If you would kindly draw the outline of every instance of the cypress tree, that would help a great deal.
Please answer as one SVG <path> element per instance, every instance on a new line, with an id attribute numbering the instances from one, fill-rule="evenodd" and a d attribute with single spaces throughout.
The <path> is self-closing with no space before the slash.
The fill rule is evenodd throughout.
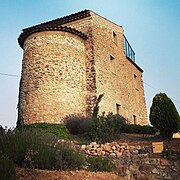
<path id="1" fill-rule="evenodd" d="M 178 132 L 179 130 L 180 124 L 180 120 L 179 115 L 175 106 L 169 97 L 164 93 L 160 93 L 154 96 L 153 101 L 151 108 L 150 109 L 150 116 L 149 116 L 151 124 L 157 128 L 157 130 L 158 128 L 163 139 L 171 139 L 174 132 Z"/>

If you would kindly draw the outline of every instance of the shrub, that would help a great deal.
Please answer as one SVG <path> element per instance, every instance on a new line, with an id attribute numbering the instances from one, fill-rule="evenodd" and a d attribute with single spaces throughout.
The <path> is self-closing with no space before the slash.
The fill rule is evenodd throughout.
<path id="1" fill-rule="evenodd" d="M 91 171 L 95 171 L 95 172 L 99 171 L 104 172 L 109 172 L 114 171 L 116 167 L 112 161 L 110 159 L 101 157 L 89 157 L 87 160 L 88 163 L 90 163 L 89 170 Z"/>
<path id="2" fill-rule="evenodd" d="M 161 94 L 157 94 L 153 99 L 153 101 L 152 105 L 150 109 L 150 121 L 152 125 L 159 129 L 161 136 L 165 139 L 171 139 L 174 132 L 178 132 L 179 128 L 179 125 L 180 121 L 178 112 L 177 112 L 176 108 L 170 98 L 164 93 L 159 93 Z"/>
<path id="3" fill-rule="evenodd" d="M 154 127 L 152 127 L 148 125 L 143 125 L 127 124 L 123 124 L 122 131 L 124 133 L 130 133 L 145 134 L 155 134 L 157 131 L 158 130 Z"/>
<path id="4" fill-rule="evenodd" d="M 42 129 L 28 128 L 18 128 L 17 130 L 11 131 L 4 135 L 0 136 L 0 151 L 4 154 L 15 163 L 18 165 L 32 168 L 49 169 L 57 169 L 55 170 L 63 169 L 61 170 L 80 168 L 83 162 L 83 157 L 69 147 L 63 146 L 63 144 L 57 144 L 58 138 L 54 135 L 49 133 L 45 133 Z"/>
<path id="5" fill-rule="evenodd" d="M 5 133 L 5 131 L 3 127 L 1 125 L 0 128 L 0 135 L 6 134 Z"/>
<path id="6" fill-rule="evenodd" d="M 79 153 L 75 151 L 71 148 L 69 147 L 65 147 L 61 146 L 58 150 L 57 152 L 56 159 L 58 169 L 63 170 L 73 170 L 81 168 L 81 167 L 83 164 L 85 160 L 83 156 Z"/>
<path id="7" fill-rule="evenodd" d="M 15 170 L 15 166 L 13 162 L 14 161 L 12 161 L 6 157 L 2 155 L 0 155 L 0 179 L 4 180 L 8 179 L 9 180 L 15 180 L 16 173 Z"/>
<path id="8" fill-rule="evenodd" d="M 46 133 L 50 133 L 56 135 L 56 137 L 68 140 L 71 139 L 71 136 L 69 132 L 64 124 L 58 124 L 42 123 L 33 123 L 35 124 L 25 125 L 21 128 L 37 128 L 35 129 L 39 128 L 46 132 Z"/>
<path id="9" fill-rule="evenodd" d="M 57 138 L 51 134 L 48 134 L 39 129 L 16 129 L 18 130 L 10 131 L 7 134 L 0 136 L 0 151 L 4 154 L 5 154 L 18 165 L 24 165 L 26 164 L 25 159 L 29 151 L 30 150 L 32 150 L 34 152 L 35 152 L 40 149 L 44 149 L 39 147 L 44 146 L 42 147 L 47 146 L 53 147 L 56 141 L 57 143 Z"/>
<path id="10" fill-rule="evenodd" d="M 123 117 L 117 117 L 113 115 L 111 114 L 113 113 L 109 113 L 107 116 L 104 115 L 100 116 L 96 117 L 98 118 L 93 118 L 92 123 L 92 124 L 89 131 L 88 131 L 86 135 L 90 140 L 95 141 L 99 143 L 102 143 L 112 141 L 118 138 L 119 137 L 121 132 L 124 119 Z"/>
<path id="11" fill-rule="evenodd" d="M 65 125 L 70 132 L 71 133 L 75 135 L 83 134 L 89 131 L 91 124 L 91 119 L 89 118 L 87 118 L 81 115 L 70 115 L 66 117 L 65 116 L 64 123 L 65 121 Z"/>

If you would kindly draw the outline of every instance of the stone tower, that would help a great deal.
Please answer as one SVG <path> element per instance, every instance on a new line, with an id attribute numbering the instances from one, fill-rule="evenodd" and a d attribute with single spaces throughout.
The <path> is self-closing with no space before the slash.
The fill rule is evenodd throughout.
<path id="1" fill-rule="evenodd" d="M 98 95 L 105 93 L 100 105 L 100 112 L 111 112 L 122 115 L 132 123 L 139 124 L 148 124 L 147 116 L 142 78 L 142 74 L 143 70 L 135 63 L 135 54 L 123 33 L 123 28 L 89 10 L 85 10 L 77 13 L 24 29 L 18 39 L 19 45 L 24 51 L 22 66 L 22 74 L 20 84 L 18 114 L 18 123 L 30 124 L 38 122 L 61 123 L 64 117 L 70 114 L 81 114 L 87 116 L 91 116 L 95 101 Z"/>

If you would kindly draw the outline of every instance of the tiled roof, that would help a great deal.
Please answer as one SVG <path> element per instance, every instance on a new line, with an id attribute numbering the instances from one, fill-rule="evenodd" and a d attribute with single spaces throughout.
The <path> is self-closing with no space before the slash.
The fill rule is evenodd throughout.
<path id="1" fill-rule="evenodd" d="M 23 45 L 26 38 L 30 35 L 36 32 L 49 31 L 63 31 L 72 33 L 77 35 L 83 39 L 87 39 L 87 36 L 81 32 L 75 29 L 64 26 L 61 26 L 64 24 L 87 17 L 91 16 L 89 10 L 85 10 L 71 15 L 60 18 L 50 21 L 33 26 L 22 30 L 23 31 L 20 35 L 18 39 L 19 44 L 23 49 Z"/>

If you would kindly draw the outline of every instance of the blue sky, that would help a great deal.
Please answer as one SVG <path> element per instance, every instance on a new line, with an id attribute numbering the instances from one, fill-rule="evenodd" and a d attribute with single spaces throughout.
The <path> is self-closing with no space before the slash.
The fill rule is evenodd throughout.
<path id="1" fill-rule="evenodd" d="M 145 94 L 148 114 L 154 95 L 160 92 L 165 92 L 173 101 L 179 113 L 180 111 L 180 10 L 180 0 L 95 0 L 27 0 L 29 1 L 21 0 L 0 0 L 0 73 L 12 74 L 20 76 L 23 52 L 17 43 L 17 39 L 22 29 L 36 24 L 54 19 L 80 11 L 85 9 L 89 9 L 106 18 L 124 27 L 126 37 L 127 37 L 136 54 L 136 63 L 144 70 L 143 77 L 145 90 Z M 19 77 L 7 76 L 0 74 L 0 125 L 11 127 L 15 127 L 17 115 L 17 110 L 16 108 L 18 99 Z"/>

